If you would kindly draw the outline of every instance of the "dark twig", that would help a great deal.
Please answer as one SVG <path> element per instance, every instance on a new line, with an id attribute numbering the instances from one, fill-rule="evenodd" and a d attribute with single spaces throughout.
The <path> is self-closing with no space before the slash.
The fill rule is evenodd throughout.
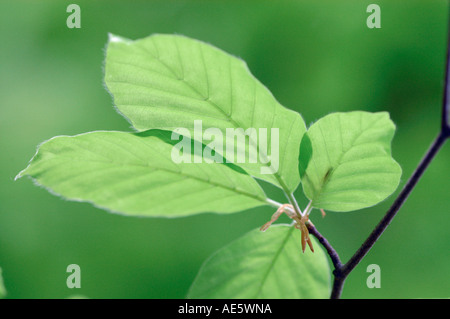
<path id="1" fill-rule="evenodd" d="M 316 238 L 319 242 L 326 250 L 331 259 L 335 269 L 337 269 L 343 267 L 338 254 L 335 250 L 329 243 L 326 238 L 322 236 L 319 232 L 311 223 L 307 224 L 308 230 L 310 234 L 316 237 Z"/>
<path id="2" fill-rule="evenodd" d="M 350 273 L 359 263 L 362 259 L 369 251 L 384 231 L 388 226 L 410 194 L 419 180 L 425 170 L 431 162 L 441 147 L 449 136 L 445 136 L 443 133 L 438 136 L 415 171 L 402 190 L 386 214 L 372 232 L 366 240 L 354 255 L 350 259 L 346 264 L 339 268 L 336 268 L 334 273 L 335 277 L 335 280 L 331 297 L 334 298 L 339 298 L 346 278 Z"/>
<path id="3" fill-rule="evenodd" d="M 327 240 L 326 238 L 322 236 L 320 232 L 311 224 L 306 225 L 310 234 L 313 235 L 326 250 L 331 259 L 332 262 L 335 269 L 333 273 L 335 277 L 333 287 L 333 292 L 337 291 L 341 291 L 344 281 L 342 280 L 336 280 L 341 278 L 340 273 L 341 268 L 342 270 L 342 264 L 338 254 L 336 251 Z M 332 293 L 331 298 L 334 299 L 340 296 L 335 297 Z M 339 285 L 339 289 L 335 288 L 336 285 Z"/>
<path id="4" fill-rule="evenodd" d="M 442 146 L 450 136 L 449 110 L 450 98 L 450 31 L 448 32 L 447 53 L 445 79 L 442 108 L 441 130 L 422 160 L 385 215 L 361 246 L 345 265 L 342 264 L 336 252 L 322 235 L 313 226 L 309 226 L 310 233 L 315 236 L 327 251 L 332 261 L 335 268 L 333 272 L 334 276 L 334 282 L 330 298 L 335 299 L 340 298 L 345 281 L 347 277 L 360 262 L 373 246 L 378 239 L 388 226 L 411 193 L 415 186 Z"/>

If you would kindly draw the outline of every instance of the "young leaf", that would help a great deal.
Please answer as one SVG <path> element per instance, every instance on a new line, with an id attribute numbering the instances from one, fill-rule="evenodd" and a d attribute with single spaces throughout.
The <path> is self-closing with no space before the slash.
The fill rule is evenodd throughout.
<path id="1" fill-rule="evenodd" d="M 259 298 L 263 299 L 274 298 L 293 299 L 306 298 L 328 298 L 331 290 L 330 283 L 330 268 L 325 254 L 315 240 L 316 253 L 307 251 L 304 255 L 301 251 L 301 244 L 300 231 L 287 225 L 274 225 L 264 233 L 254 230 L 213 254 L 202 266 L 188 293 L 188 298 L 235 298 L 252 299 Z"/>
<path id="2" fill-rule="evenodd" d="M 41 145 L 27 168 L 16 177 L 28 175 L 55 193 L 72 200 L 86 201 L 115 212 L 131 215 L 174 217 L 204 212 L 229 213 L 267 204 L 265 194 L 254 179 L 247 175 L 240 173 L 224 164 L 186 163 L 175 164 L 171 159 L 172 145 L 164 141 L 166 137 L 163 132 L 156 130 L 135 134 L 119 132 L 92 132 L 71 137 L 63 136 L 53 138 Z"/>
<path id="3" fill-rule="evenodd" d="M 302 142 L 300 165 L 303 189 L 306 195 L 312 202 L 313 207 L 336 211 L 351 211 L 374 205 L 383 200 L 395 191 L 399 183 L 401 175 L 401 169 L 399 165 L 391 156 L 391 141 L 395 132 L 395 126 L 386 112 L 372 113 L 357 111 L 346 113 L 332 113 L 320 119 L 309 128 Z M 304 155 L 309 152 L 313 154 Z"/>
<path id="4" fill-rule="evenodd" d="M 299 144 L 306 129 L 302 117 L 297 113 L 287 109 L 278 103 L 266 87 L 261 84 L 249 71 L 244 61 L 228 54 L 208 44 L 179 35 L 158 35 L 134 41 L 111 35 L 107 50 L 105 66 L 105 82 L 114 99 L 115 106 L 131 123 L 138 130 L 156 129 L 173 130 L 180 127 L 188 129 L 192 138 L 199 140 L 199 136 L 194 136 L 194 120 L 202 120 L 202 133 L 211 128 L 218 128 L 223 134 L 223 145 L 230 144 L 230 139 L 226 139 L 226 129 L 243 129 L 236 134 L 235 152 L 245 153 L 245 163 L 238 163 L 218 150 L 220 154 L 243 168 L 251 175 L 272 183 L 290 192 L 294 191 L 300 182 L 298 167 Z M 260 132 L 256 139 L 247 129 L 267 129 L 267 149 L 260 149 L 257 138 L 261 139 Z M 271 151 L 271 138 L 278 148 L 279 162 L 274 164 L 274 155 Z M 258 153 L 260 159 L 255 163 L 251 163 L 248 159 L 251 152 Z M 271 132 L 271 128 L 279 129 L 279 140 Z M 246 139 L 240 141 L 241 136 Z"/>

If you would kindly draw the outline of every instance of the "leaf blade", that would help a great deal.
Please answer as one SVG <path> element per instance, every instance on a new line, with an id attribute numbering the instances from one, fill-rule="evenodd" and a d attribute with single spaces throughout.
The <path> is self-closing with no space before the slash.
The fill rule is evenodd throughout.
<path id="1" fill-rule="evenodd" d="M 332 113 L 319 120 L 310 127 L 306 134 L 311 144 L 309 148 L 300 152 L 313 152 L 306 158 L 310 158 L 302 180 L 303 188 L 306 195 L 312 202 L 313 207 L 336 211 L 351 211 L 374 205 L 388 197 L 398 186 L 401 175 L 401 169 L 397 162 L 391 157 L 391 141 L 395 132 L 395 126 L 386 112 L 374 113 L 357 111 L 345 113 Z"/>
<path id="2" fill-rule="evenodd" d="M 252 299 L 283 298 L 287 299 L 310 298 L 328 298 L 330 291 L 330 271 L 327 259 L 325 254 L 316 241 L 315 242 L 317 249 L 315 253 L 308 252 L 302 254 L 300 244 L 300 232 L 293 227 L 285 225 L 274 225 L 264 233 L 256 229 L 248 233 L 239 239 L 213 254 L 202 266 L 188 294 L 188 298 L 227 298 Z"/>
<path id="3" fill-rule="evenodd" d="M 262 173 L 262 168 L 270 166 L 261 162 L 257 163 L 236 163 L 253 176 L 272 183 L 290 192 L 296 189 L 300 181 L 298 170 L 298 145 L 307 127 L 299 114 L 280 105 L 265 86 L 260 83 L 249 71 L 245 62 L 226 53 L 208 44 L 182 36 L 156 34 L 140 40 L 132 41 L 113 36 L 108 45 L 105 67 L 105 82 L 114 99 L 114 103 L 121 114 L 138 130 L 156 129 L 173 130 L 180 127 L 189 129 L 194 139 L 194 121 L 201 119 L 203 123 L 203 132 L 209 128 L 218 128 L 224 132 L 227 128 L 234 129 L 264 128 L 269 129 L 268 136 L 270 142 L 271 128 L 279 128 L 279 147 L 280 163 L 274 174 Z M 247 136 L 248 140 L 241 145 L 235 145 L 236 150 L 244 150 L 246 157 L 251 149 L 257 149 L 264 161 L 269 159 L 269 152 L 261 151 L 256 140 Z"/>
<path id="4" fill-rule="evenodd" d="M 66 136 L 55 137 L 42 144 L 26 169 L 19 173 L 18 178 L 27 175 L 31 177 L 39 184 L 48 188 L 51 192 L 71 200 L 88 202 L 110 211 L 131 215 L 139 215 L 159 217 L 176 217 L 205 212 L 229 213 L 267 204 L 264 192 L 250 176 L 239 173 L 223 164 L 191 163 L 174 164 L 171 159 L 172 145 L 164 141 L 167 137 L 165 132 L 155 131 L 141 133 L 107 132 L 100 131 L 77 135 L 72 137 Z"/>

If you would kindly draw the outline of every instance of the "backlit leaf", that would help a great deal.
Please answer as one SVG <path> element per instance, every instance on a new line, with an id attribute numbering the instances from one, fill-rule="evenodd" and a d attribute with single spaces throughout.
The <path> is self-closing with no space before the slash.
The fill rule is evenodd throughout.
<path id="1" fill-rule="evenodd" d="M 278 298 L 289 299 L 328 298 L 331 290 L 330 283 L 330 271 L 326 255 L 316 240 L 311 238 L 315 247 L 315 253 L 308 251 L 302 254 L 300 231 L 288 225 L 274 225 L 264 233 L 256 229 L 216 252 L 203 264 L 197 277 L 193 283 L 188 294 L 188 298 L 225 298 L 254 299 L 258 298 L 265 299 Z"/>
<path id="2" fill-rule="evenodd" d="M 174 163 L 171 158 L 173 146 L 165 141 L 167 137 L 164 132 L 154 130 L 141 133 L 105 132 L 92 132 L 71 137 L 63 136 L 53 138 L 41 145 L 27 168 L 20 173 L 17 178 L 28 174 L 39 184 L 44 186 L 53 192 L 72 200 L 87 201 L 111 211 L 131 215 L 174 217 L 204 212 L 230 213 L 266 204 L 265 194 L 254 179 L 247 175 L 240 173 L 224 164 L 214 163 Z"/>
<path id="3" fill-rule="evenodd" d="M 351 211 L 374 205 L 383 200 L 395 191 L 399 184 L 401 173 L 400 165 L 391 157 L 391 141 L 395 132 L 395 126 L 386 112 L 374 113 L 356 111 L 347 113 L 332 113 L 320 119 L 309 128 L 302 142 L 300 165 L 303 189 L 308 198 L 312 200 L 313 207 L 336 211 Z"/>
<path id="4" fill-rule="evenodd" d="M 105 82 L 114 99 L 115 106 L 131 123 L 138 130 L 156 129 L 173 130 L 180 128 L 188 129 L 192 138 L 198 140 L 202 138 L 201 134 L 194 135 L 194 121 L 201 120 L 203 133 L 210 128 L 220 129 L 223 135 L 223 146 L 232 139 L 226 139 L 226 129 L 242 129 L 236 136 L 247 137 L 242 142 L 235 141 L 235 152 L 245 154 L 246 162 L 240 163 L 223 152 L 219 153 L 244 169 L 251 175 L 270 182 L 291 192 L 297 187 L 300 181 L 298 170 L 299 144 L 306 129 L 303 119 L 299 114 L 280 105 L 265 86 L 260 83 L 249 71 L 245 62 L 203 42 L 178 35 L 155 35 L 134 41 L 111 35 L 107 50 L 105 66 Z M 262 148 L 258 145 L 262 135 L 258 129 L 267 129 L 267 149 Z M 251 163 L 249 156 L 250 151 L 258 154 L 257 163 Z M 270 132 L 272 128 L 278 129 L 279 138 Z M 258 135 L 249 137 L 252 127 L 256 130 Z M 270 151 L 275 142 L 278 154 Z"/>

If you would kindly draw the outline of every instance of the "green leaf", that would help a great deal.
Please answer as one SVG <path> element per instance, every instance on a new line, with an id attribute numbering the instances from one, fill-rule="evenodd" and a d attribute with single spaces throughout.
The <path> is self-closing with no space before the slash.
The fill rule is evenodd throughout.
<path id="1" fill-rule="evenodd" d="M 250 299 L 259 298 L 263 299 L 280 298 L 291 299 L 306 298 L 328 298 L 331 290 L 330 283 L 330 271 L 326 255 L 316 240 L 312 239 L 315 249 L 315 253 L 308 251 L 303 254 L 301 250 L 301 242 L 300 231 L 287 225 L 273 225 L 264 233 L 258 230 L 254 230 L 213 254 L 202 266 L 188 293 L 188 298 L 237 298 Z"/>
<path id="2" fill-rule="evenodd" d="M 131 215 L 174 217 L 204 212 L 229 213 L 267 204 L 265 194 L 255 180 L 246 174 L 242 174 L 224 164 L 190 163 L 175 164 L 171 159 L 172 145 L 166 142 L 168 132 L 154 130 L 146 132 L 133 134 L 120 132 L 92 132 L 71 137 L 63 136 L 53 138 L 41 145 L 27 168 L 16 177 L 28 175 L 55 193 L 72 200 L 87 201 L 111 211 Z"/>
<path id="3" fill-rule="evenodd" d="M 226 145 L 226 129 L 242 129 L 236 136 L 244 137 L 245 141 L 235 143 L 235 151 L 245 153 L 246 163 L 238 163 L 223 152 L 219 153 L 243 168 L 251 175 L 272 183 L 290 192 L 296 189 L 300 181 L 298 166 L 299 144 L 306 129 L 303 119 L 299 114 L 280 105 L 266 87 L 259 82 L 249 71 L 244 61 L 228 54 L 208 44 L 179 35 L 156 35 L 134 41 L 111 35 L 107 50 L 105 66 L 105 82 L 114 99 L 115 104 L 120 113 L 126 117 L 137 130 L 153 129 L 174 130 L 178 128 L 187 128 L 192 138 L 199 140 L 200 136 L 194 136 L 194 120 L 202 120 L 202 133 L 211 128 L 220 129 L 223 134 L 223 145 Z M 261 139 L 261 132 L 256 138 L 245 134 L 249 128 L 260 129 L 267 129 L 267 150 L 258 146 L 258 138 Z M 272 136 L 279 152 L 279 165 L 273 165 L 273 154 L 270 150 Z M 258 153 L 260 160 L 253 164 L 248 160 L 250 152 Z M 271 132 L 271 128 L 279 128 L 279 140 Z"/>
<path id="4" fill-rule="evenodd" d="M 312 202 L 313 207 L 337 211 L 351 211 L 375 205 L 386 198 L 395 191 L 399 184 L 401 173 L 401 167 L 391 156 L 391 141 L 395 132 L 395 126 L 386 112 L 374 113 L 357 111 L 346 113 L 332 113 L 320 119 L 309 128 L 302 142 L 300 165 L 303 189 L 306 195 Z"/>
<path id="5" fill-rule="evenodd" d="M 2 274 L 2 270 L 0 267 L 0 299 L 5 297 L 6 295 L 6 290 L 4 286 Z"/>

